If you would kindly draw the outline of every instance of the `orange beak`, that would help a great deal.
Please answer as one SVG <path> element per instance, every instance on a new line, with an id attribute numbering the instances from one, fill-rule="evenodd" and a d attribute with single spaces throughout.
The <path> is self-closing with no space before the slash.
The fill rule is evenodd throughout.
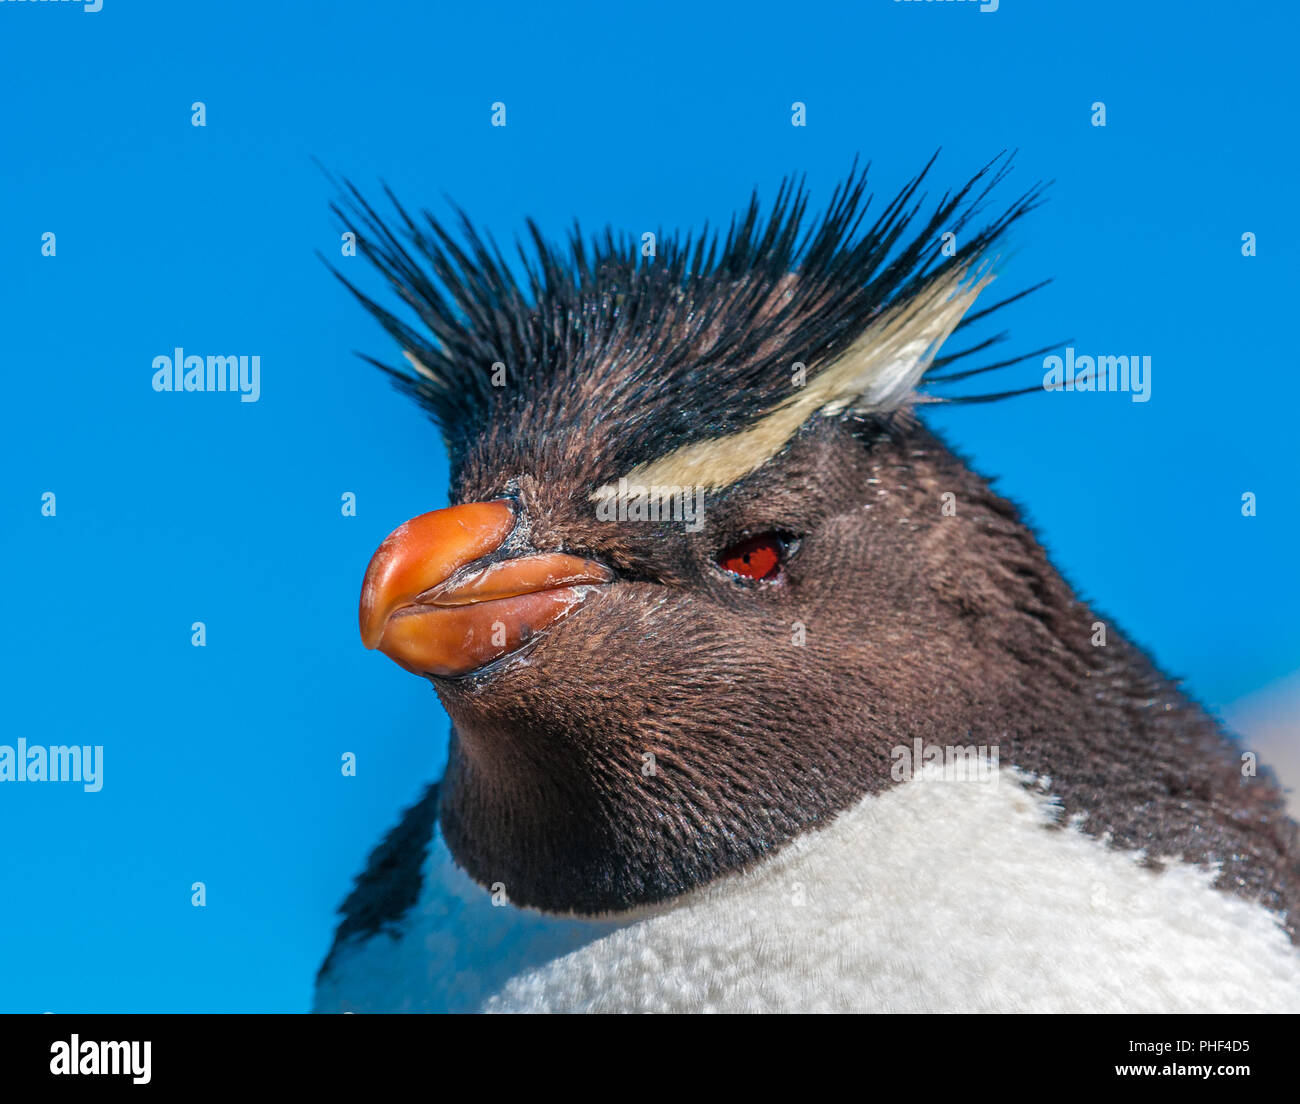
<path id="1" fill-rule="evenodd" d="M 498 552 L 515 527 L 516 510 L 508 499 L 459 505 L 421 515 L 400 526 L 384 540 L 370 562 L 362 587 L 359 621 L 364 646 L 382 651 L 401 666 L 416 674 L 449 677 L 467 674 L 513 652 L 581 605 L 598 587 L 613 580 L 612 571 L 594 561 L 558 552 L 506 559 Z"/>

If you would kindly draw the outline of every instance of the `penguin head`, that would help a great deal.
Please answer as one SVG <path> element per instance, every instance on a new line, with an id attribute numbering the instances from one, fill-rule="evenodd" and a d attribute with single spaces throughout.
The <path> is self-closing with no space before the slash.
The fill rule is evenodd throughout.
<path id="1" fill-rule="evenodd" d="M 414 516 L 385 539 L 364 576 L 360 615 L 363 642 L 433 684 L 454 725 L 439 817 L 455 859 L 482 884 L 502 884 L 513 903 L 559 912 L 608 913 L 661 901 L 745 866 L 860 797 L 890 784 L 891 749 L 917 735 L 957 735 L 1023 673 L 1030 607 L 1069 606 L 1032 538 L 1005 504 L 914 416 L 936 385 L 974 374 L 950 366 L 988 343 L 940 353 L 948 338 L 984 313 L 973 305 L 991 281 L 994 252 L 1009 227 L 1039 201 L 1035 188 L 987 223 L 977 217 L 1008 168 L 1001 160 L 923 214 L 922 172 L 866 226 L 866 174 L 853 172 L 810 226 L 805 191 L 787 183 L 766 215 L 755 198 L 724 237 L 657 237 L 653 254 L 611 233 L 554 247 L 533 227 L 514 267 L 465 221 L 458 238 L 429 214 L 386 222 L 353 190 L 341 211 L 363 230 L 358 243 L 412 315 L 408 321 L 353 287 L 401 346 L 404 364 L 381 366 L 439 425 L 451 459 L 451 506 Z"/>

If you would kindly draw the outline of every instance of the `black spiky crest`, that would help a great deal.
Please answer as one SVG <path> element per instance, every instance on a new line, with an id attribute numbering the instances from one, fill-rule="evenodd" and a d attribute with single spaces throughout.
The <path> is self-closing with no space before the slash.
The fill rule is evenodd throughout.
<path id="1" fill-rule="evenodd" d="M 717 234 L 657 235 L 657 257 L 643 258 L 638 239 L 609 230 L 586 241 L 576 223 L 565 248 L 550 244 L 530 219 L 527 244 L 516 242 L 517 270 L 457 207 L 460 240 L 427 210 L 414 218 L 385 185 L 397 222 L 387 223 L 349 181 L 334 213 L 358 234 L 359 251 L 379 270 L 419 322 L 410 324 L 334 272 L 422 368 L 397 367 L 366 356 L 423 406 L 443 431 L 454 473 L 474 441 L 497 422 L 533 438 L 576 431 L 601 438 L 600 453 L 612 473 L 689 443 L 741 430 L 791 394 L 791 367 L 802 361 L 810 379 L 864 332 L 881 312 L 916 295 L 955 266 L 965 268 L 990 255 L 1013 223 L 1040 203 L 1044 186 L 1031 187 L 1000 214 L 966 234 L 1010 169 L 1011 155 L 999 155 L 956 192 L 946 192 L 927 217 L 920 189 L 937 153 L 866 229 L 868 164 L 836 187 L 825 214 L 806 230 L 808 196 L 803 182 L 785 178 L 766 217 L 756 195 L 720 241 Z M 925 382 L 950 383 L 1023 361 L 1038 352 L 953 373 L 950 365 L 1004 340 L 1002 333 L 966 349 L 936 358 Z M 967 315 L 959 329 L 1034 291 L 1040 284 Z M 942 399 L 952 402 L 989 401 L 1036 388 Z M 943 234 L 956 234 L 957 252 L 945 257 Z M 504 365 L 505 386 L 493 386 L 493 365 Z"/>

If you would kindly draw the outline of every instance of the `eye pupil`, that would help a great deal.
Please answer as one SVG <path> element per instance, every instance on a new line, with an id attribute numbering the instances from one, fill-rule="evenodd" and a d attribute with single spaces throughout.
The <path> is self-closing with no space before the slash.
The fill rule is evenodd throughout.
<path id="1" fill-rule="evenodd" d="M 780 573 L 782 554 L 784 550 L 784 540 L 777 534 L 765 534 L 741 541 L 718 554 L 716 561 L 722 569 L 740 577 L 760 581 L 774 580 Z"/>

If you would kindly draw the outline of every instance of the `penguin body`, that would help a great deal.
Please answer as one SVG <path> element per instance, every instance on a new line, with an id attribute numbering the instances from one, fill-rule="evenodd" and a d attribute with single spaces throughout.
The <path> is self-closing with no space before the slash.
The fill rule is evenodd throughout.
<path id="1" fill-rule="evenodd" d="M 1214 871 L 1176 861 L 1157 871 L 1060 821 L 1060 809 L 1034 780 L 1010 768 L 987 782 L 952 782 L 934 771 L 860 802 L 758 865 L 662 906 L 597 919 L 555 916 L 500 903 L 457 868 L 436 828 L 423 861 L 418 902 L 378 930 L 342 941 L 321 974 L 316 1007 L 321 1012 L 1231 1012 L 1300 1011 L 1300 959 L 1274 912 L 1214 888 Z"/>
<path id="2" fill-rule="evenodd" d="M 357 292 L 401 347 L 407 366 L 384 366 L 441 427 L 451 462 L 450 506 L 411 517 L 380 544 L 362 580 L 361 641 L 432 684 L 452 723 L 445 775 L 378 850 L 349 900 L 317 993 L 321 1010 L 1300 1011 L 1300 837 L 1274 775 L 1063 578 L 1017 510 L 926 426 L 914 409 L 941 387 L 1017 361 L 951 370 L 989 345 L 964 329 L 1021 298 L 1017 293 L 974 311 L 1008 228 L 1039 200 L 1034 188 L 988 223 L 982 214 L 1005 163 L 921 212 L 920 174 L 868 224 L 865 175 L 840 184 L 824 217 L 807 226 L 805 194 L 786 185 L 765 220 L 755 199 L 721 239 L 666 239 L 652 265 L 612 232 L 562 250 L 534 237 L 518 271 L 467 225 L 463 246 L 433 216 L 402 211 L 391 226 L 354 195 L 360 248 L 416 319 L 409 323 Z M 951 771 L 972 751 L 992 756 L 992 772 Z M 945 253 L 940 231 L 964 227 L 956 256 Z"/>

